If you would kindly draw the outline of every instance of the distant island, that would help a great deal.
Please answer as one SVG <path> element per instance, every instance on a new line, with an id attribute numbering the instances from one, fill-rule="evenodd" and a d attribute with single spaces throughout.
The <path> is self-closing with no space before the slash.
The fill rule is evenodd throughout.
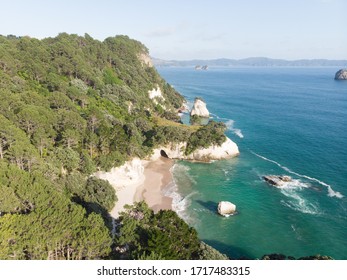
<path id="1" fill-rule="evenodd" d="M 347 60 L 339 60 L 317 59 L 307 59 L 293 60 L 275 59 L 264 57 L 249 57 L 251 58 L 237 59 L 230 59 L 224 58 L 208 60 L 164 60 L 156 58 L 152 58 L 153 63 L 157 67 L 194 67 L 198 65 L 207 65 L 210 67 L 276 67 L 327 67 L 331 66 L 346 67 L 347 63 Z"/>

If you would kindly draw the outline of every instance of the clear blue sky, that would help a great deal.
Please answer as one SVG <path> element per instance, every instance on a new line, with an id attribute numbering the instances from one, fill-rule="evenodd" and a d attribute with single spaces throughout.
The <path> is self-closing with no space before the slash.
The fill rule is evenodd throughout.
<path id="1" fill-rule="evenodd" d="M 99 40 L 120 34 L 125 34 L 144 43 L 149 49 L 152 56 L 165 59 L 185 59 L 240 58 L 260 56 L 289 59 L 310 58 L 347 59 L 347 0 L 182 0 L 94 0 L 36 0 L 6 0 L 0 4 L 0 34 L 28 35 L 37 38 L 52 37 L 61 32 L 73 33 L 81 35 L 86 33 Z"/>

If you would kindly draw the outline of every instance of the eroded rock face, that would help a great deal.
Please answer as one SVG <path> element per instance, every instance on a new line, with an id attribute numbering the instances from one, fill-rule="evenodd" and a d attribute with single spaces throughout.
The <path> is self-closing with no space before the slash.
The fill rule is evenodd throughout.
<path id="1" fill-rule="evenodd" d="M 236 205 L 230 202 L 226 201 L 220 201 L 218 205 L 218 213 L 223 216 L 227 216 L 232 215 L 236 212 Z"/>
<path id="2" fill-rule="evenodd" d="M 208 118 L 209 116 L 209 111 L 207 110 L 206 103 L 200 99 L 198 98 L 196 98 L 192 109 L 190 114 L 191 116 L 196 115 L 201 117 Z"/>
<path id="3" fill-rule="evenodd" d="M 340 69 L 340 70 L 336 72 L 335 76 L 335 80 L 347 80 L 347 69 Z"/>
<path id="4" fill-rule="evenodd" d="M 237 144 L 227 137 L 226 140 L 221 146 L 213 145 L 207 148 L 201 148 L 196 150 L 192 153 L 188 155 L 185 155 L 185 151 L 187 144 L 186 142 L 168 144 L 159 148 L 154 150 L 154 154 L 151 159 L 155 159 L 165 154 L 169 158 L 174 159 L 189 160 L 196 161 L 209 162 L 213 160 L 218 160 L 231 158 L 239 155 L 239 150 Z"/>

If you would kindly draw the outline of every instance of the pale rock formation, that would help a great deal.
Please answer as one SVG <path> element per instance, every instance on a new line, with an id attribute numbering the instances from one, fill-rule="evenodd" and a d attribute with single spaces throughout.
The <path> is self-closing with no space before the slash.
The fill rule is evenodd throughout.
<path id="1" fill-rule="evenodd" d="M 340 69 L 335 75 L 335 80 L 347 80 L 347 69 Z"/>
<path id="2" fill-rule="evenodd" d="M 154 153 L 151 159 L 154 160 L 162 156 L 166 156 L 172 159 L 179 159 L 197 161 L 209 162 L 213 160 L 218 160 L 231 158 L 239 155 L 239 151 L 238 147 L 235 142 L 226 137 L 226 140 L 221 146 L 213 145 L 207 148 L 201 148 L 196 150 L 192 153 L 188 155 L 185 155 L 185 151 L 187 144 L 186 142 L 177 143 L 173 143 L 159 148 L 154 150 Z"/>
<path id="3" fill-rule="evenodd" d="M 162 92 L 159 86 L 156 87 L 158 88 L 153 88 L 153 89 L 148 91 L 149 97 L 157 106 L 158 102 L 159 101 L 165 101 L 165 99 L 162 94 Z M 166 108 L 164 105 L 160 104 L 163 108 L 163 109 L 167 109 Z"/>
<path id="4" fill-rule="evenodd" d="M 227 216 L 232 215 L 236 212 L 236 205 L 230 202 L 226 201 L 220 201 L 218 205 L 218 213 L 223 216 Z"/>
<path id="5" fill-rule="evenodd" d="M 144 171 L 144 166 L 142 161 L 138 158 L 133 158 L 132 160 L 127 162 L 121 166 L 112 168 L 109 172 L 101 171 L 94 173 L 94 176 L 100 179 L 107 180 L 110 184 L 114 186 L 121 187 L 138 182 L 138 181 L 142 180 Z"/>
<path id="6" fill-rule="evenodd" d="M 138 56 L 139 60 L 141 61 L 143 65 L 150 67 L 153 67 L 153 63 L 151 57 L 147 54 L 149 53 L 142 52 L 144 53 L 140 53 Z"/>
<path id="7" fill-rule="evenodd" d="M 130 205 L 134 203 L 134 197 L 136 193 L 138 186 L 142 184 L 145 180 L 144 171 L 145 166 L 147 162 L 138 158 L 134 158 L 123 165 L 119 167 L 112 168 L 109 172 L 99 171 L 92 175 L 100 179 L 107 180 L 112 186 L 115 190 L 116 194 L 118 198 L 118 201 L 113 208 L 109 214 L 114 218 L 119 218 L 119 213 L 123 211 L 126 204 Z"/>
<path id="8" fill-rule="evenodd" d="M 198 98 L 196 98 L 192 109 L 190 114 L 191 116 L 196 115 L 202 117 L 208 118 L 209 116 L 209 111 L 207 110 L 206 103 L 200 99 Z"/>

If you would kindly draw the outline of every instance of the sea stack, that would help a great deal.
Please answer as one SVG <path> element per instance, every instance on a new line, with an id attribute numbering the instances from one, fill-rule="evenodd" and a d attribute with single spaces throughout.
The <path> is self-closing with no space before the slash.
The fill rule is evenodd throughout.
<path id="1" fill-rule="evenodd" d="M 218 213 L 223 216 L 227 216 L 232 215 L 236 212 L 236 205 L 230 202 L 226 201 L 220 201 L 218 205 Z"/>
<path id="2" fill-rule="evenodd" d="M 335 80 L 347 80 L 347 69 L 340 69 L 340 70 L 336 72 L 335 76 Z"/>
<path id="3" fill-rule="evenodd" d="M 200 117 L 207 118 L 209 118 L 209 111 L 207 109 L 206 104 L 203 100 L 199 98 L 195 98 L 195 101 L 192 109 L 190 114 L 191 116 L 196 115 Z"/>

